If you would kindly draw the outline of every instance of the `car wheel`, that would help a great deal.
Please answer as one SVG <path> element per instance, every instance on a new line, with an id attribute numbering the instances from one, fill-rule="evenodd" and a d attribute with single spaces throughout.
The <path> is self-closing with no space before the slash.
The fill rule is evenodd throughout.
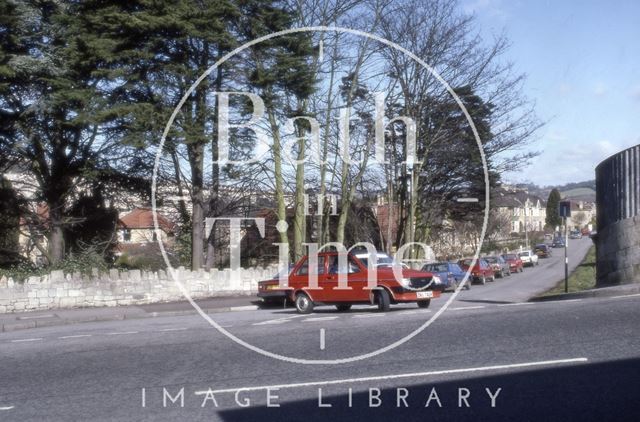
<path id="1" fill-rule="evenodd" d="M 518 271 L 521 273 L 524 271 L 523 268 L 524 267 L 520 267 Z"/>
<path id="2" fill-rule="evenodd" d="M 314 304 L 306 293 L 297 293 L 295 301 L 295 305 L 298 312 L 302 314 L 310 314 L 313 310 Z"/>
<path id="3" fill-rule="evenodd" d="M 486 277 L 484 276 L 482 276 L 480 280 L 480 284 L 483 285 L 485 285 L 487 280 L 486 281 Z"/>
<path id="4" fill-rule="evenodd" d="M 471 288 L 472 283 L 471 279 L 468 279 L 467 284 L 466 282 L 465 288 L 466 290 L 470 290 Z"/>
<path id="5" fill-rule="evenodd" d="M 507 272 L 507 276 L 511 276 L 511 271 L 510 270 Z"/>
<path id="6" fill-rule="evenodd" d="M 344 312 L 350 310 L 352 306 L 351 304 L 338 304 L 337 306 L 336 304 L 336 309 L 340 312 Z"/>
<path id="7" fill-rule="evenodd" d="M 418 301 L 417 304 L 420 309 L 421 308 L 425 309 L 429 307 L 431 302 L 431 299 L 429 299 L 427 300 Z"/>
<path id="8" fill-rule="evenodd" d="M 390 299 L 389 294 L 385 289 L 381 289 L 376 292 L 376 296 L 375 296 L 379 311 L 384 312 L 389 311 L 390 307 Z"/>

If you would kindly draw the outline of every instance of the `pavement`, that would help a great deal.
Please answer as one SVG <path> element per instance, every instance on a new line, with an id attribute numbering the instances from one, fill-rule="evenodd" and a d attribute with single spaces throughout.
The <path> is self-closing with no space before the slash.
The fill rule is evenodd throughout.
<path id="1" fill-rule="evenodd" d="M 44 311 L 0 314 L 0 332 L 5 332 L 42 327 L 100 321 L 112 321 L 196 314 L 195 310 L 187 300 L 179 302 L 113 307 L 70 309 L 59 309 Z M 513 275 L 482 286 L 473 285 L 471 290 L 461 292 L 456 300 L 463 302 L 492 303 L 514 303 L 527 301 L 554 287 L 564 277 L 563 250 L 558 248 L 550 258 L 540 260 L 537 266 L 525 269 L 524 273 Z M 213 313 L 234 311 L 255 310 L 261 304 L 256 296 L 235 296 L 233 297 L 219 297 L 195 300 L 205 313 Z M 569 264 L 571 272 L 582 260 L 592 243 L 588 238 L 578 240 L 570 240 L 569 249 Z"/>

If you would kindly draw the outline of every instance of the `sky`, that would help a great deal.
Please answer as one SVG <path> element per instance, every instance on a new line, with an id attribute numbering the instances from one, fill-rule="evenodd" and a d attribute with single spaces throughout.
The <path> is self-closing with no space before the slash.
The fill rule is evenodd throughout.
<path id="1" fill-rule="evenodd" d="M 503 179 L 510 182 L 530 181 L 542 186 L 595 179 L 595 166 L 610 155 L 640 143 L 640 1 L 630 0 L 597 1 L 491 0 L 460 0 L 463 11 L 476 15 L 478 28 L 484 38 L 503 33 L 510 39 L 511 47 L 503 59 L 514 63 L 516 70 L 527 75 L 523 90 L 524 94 L 535 103 L 536 114 L 546 124 L 536 135 L 537 140 L 531 149 L 541 152 L 524 171 L 503 175 Z"/>

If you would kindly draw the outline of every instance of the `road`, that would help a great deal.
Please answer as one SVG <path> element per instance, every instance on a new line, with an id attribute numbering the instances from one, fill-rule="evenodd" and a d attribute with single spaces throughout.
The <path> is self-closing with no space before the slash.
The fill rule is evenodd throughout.
<path id="1" fill-rule="evenodd" d="M 481 295 L 454 302 L 431 326 L 396 348 L 367 359 L 338 364 L 306 365 L 265 357 L 230 340 L 198 316 L 165 317 L 38 328 L 0 334 L 0 421 L 134 420 L 248 420 L 488 420 L 637 420 L 640 416 L 640 295 L 542 303 L 514 302 L 503 297 L 494 300 L 479 293 L 490 285 L 462 293 Z M 320 306 L 315 314 L 302 316 L 291 309 L 268 309 L 212 314 L 216 322 L 238 338 L 269 351 L 300 359 L 341 359 L 374 351 L 401 339 L 437 313 L 449 296 L 445 295 L 425 310 L 410 305 L 396 306 L 384 315 L 365 305 L 348 312 L 338 313 Z M 517 283 L 517 278 L 538 272 L 532 268 L 523 274 L 494 283 Z M 485 303 L 466 303 L 487 298 Z"/>
<path id="2" fill-rule="evenodd" d="M 532 268 L 528 266 L 523 273 L 500 279 L 495 283 L 489 283 L 484 286 L 473 285 L 470 291 L 462 291 L 458 299 L 463 301 L 492 302 L 518 302 L 525 301 L 552 288 L 560 281 L 564 279 L 564 249 L 552 249 L 552 257 L 539 259 L 538 265 Z M 573 271 L 580 263 L 593 243 L 588 237 L 577 240 L 569 240 L 568 247 L 569 271 Z"/>

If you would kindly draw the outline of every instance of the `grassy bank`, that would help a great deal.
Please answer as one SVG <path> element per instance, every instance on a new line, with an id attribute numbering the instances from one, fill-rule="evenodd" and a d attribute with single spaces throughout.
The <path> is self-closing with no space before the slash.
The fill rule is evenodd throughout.
<path id="1" fill-rule="evenodd" d="M 591 246 L 584 259 L 570 275 L 568 281 L 568 292 L 574 292 L 591 289 L 595 287 L 596 279 L 596 270 L 595 263 L 596 261 L 595 246 Z M 544 293 L 542 296 L 554 295 L 564 293 L 564 279 L 552 289 Z"/>

